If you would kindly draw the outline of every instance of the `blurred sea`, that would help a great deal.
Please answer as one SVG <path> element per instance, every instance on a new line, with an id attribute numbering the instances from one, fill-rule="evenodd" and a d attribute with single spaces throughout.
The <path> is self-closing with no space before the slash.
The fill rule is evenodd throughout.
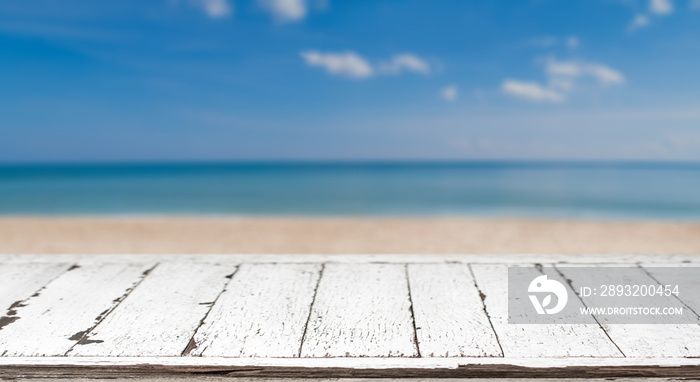
<path id="1" fill-rule="evenodd" d="M 484 216 L 595 219 L 649 219 L 700 220 L 700 164 L 644 163 L 459 162 L 450 163 L 237 163 L 185 164 L 0 165 L 0 214 L 11 215 L 76 215 L 97 214 L 122 215 L 212 214 L 221 215 L 448 216 Z"/>

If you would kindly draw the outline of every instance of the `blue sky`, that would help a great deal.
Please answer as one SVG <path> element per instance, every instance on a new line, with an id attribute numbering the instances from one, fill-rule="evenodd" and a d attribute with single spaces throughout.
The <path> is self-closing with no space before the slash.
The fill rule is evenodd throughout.
<path id="1" fill-rule="evenodd" d="M 700 160 L 700 0 L 363 1 L 335 0 L 3 0 L 0 4 L 0 162 L 226 160 L 460 160 L 464 159 L 583 160 Z"/>

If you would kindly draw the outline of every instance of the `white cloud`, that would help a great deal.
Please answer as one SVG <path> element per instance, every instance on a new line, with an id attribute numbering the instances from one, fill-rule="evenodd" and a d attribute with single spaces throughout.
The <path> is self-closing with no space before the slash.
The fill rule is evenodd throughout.
<path id="1" fill-rule="evenodd" d="M 306 51 L 301 53 L 302 57 L 308 65 L 324 68 L 328 73 L 339 76 L 358 79 L 370 77 L 374 74 L 374 68 L 362 57 L 353 52 L 333 53 L 323 53 L 316 51 Z"/>
<path id="2" fill-rule="evenodd" d="M 580 41 L 578 37 L 576 36 L 569 36 L 566 40 L 566 44 L 569 48 L 573 49 L 577 48 L 580 44 Z"/>
<path id="3" fill-rule="evenodd" d="M 509 79 L 502 82 L 501 90 L 505 93 L 511 96 L 533 102 L 548 102 L 559 103 L 565 101 L 565 96 L 557 91 L 548 88 L 534 82 L 521 81 Z"/>
<path id="4" fill-rule="evenodd" d="M 547 64 L 546 71 L 549 76 L 577 77 L 582 74 L 582 66 L 576 63 L 572 62 L 560 62 L 553 60 L 549 60 Z"/>
<path id="5" fill-rule="evenodd" d="M 612 85 L 624 83 L 624 76 L 618 71 L 605 65 L 600 64 L 571 61 L 557 61 L 552 59 L 547 62 L 546 71 L 552 81 L 560 81 L 567 80 L 571 81 L 584 76 L 588 76 L 593 78 L 603 85 Z"/>
<path id="6" fill-rule="evenodd" d="M 673 4 L 671 0 L 650 0 L 649 7 L 650 12 L 659 15 L 666 15 L 672 13 L 674 9 Z"/>
<path id="7" fill-rule="evenodd" d="M 379 70 L 385 73 L 392 74 L 399 74 L 405 71 L 409 71 L 424 74 L 429 74 L 431 71 L 430 65 L 426 61 L 415 55 L 407 53 L 406 54 L 396 55 L 388 62 L 380 63 Z"/>
<path id="8" fill-rule="evenodd" d="M 280 21 L 296 21 L 304 19 L 307 14 L 307 4 L 306 0 L 258 0 L 258 3 L 265 9 L 272 13 L 274 18 Z"/>
<path id="9" fill-rule="evenodd" d="M 584 67 L 586 72 L 598 80 L 601 84 L 606 85 L 618 85 L 624 83 L 625 79 L 622 73 L 614 69 L 604 65 L 598 64 L 592 64 Z"/>
<path id="10" fill-rule="evenodd" d="M 653 18 L 656 17 L 668 16 L 674 12 L 674 7 L 673 0 L 649 0 L 647 13 L 638 13 L 628 25 L 628 30 L 632 31 L 650 26 Z M 693 2 L 698 2 L 700 7 L 700 0 L 691 0 L 691 9 L 693 6 Z"/>
<path id="11" fill-rule="evenodd" d="M 549 78 L 549 87 L 553 89 L 558 89 L 556 90 L 570 92 L 574 90 L 576 86 L 574 80 L 570 78 L 559 77 Z"/>
<path id="12" fill-rule="evenodd" d="M 397 75 L 407 72 L 412 72 L 428 75 L 431 71 L 431 67 L 426 61 L 415 55 L 411 54 L 403 54 L 394 56 L 391 60 L 381 62 L 376 65 L 372 65 L 368 60 L 354 52 L 328 52 L 324 53 L 313 50 L 301 52 L 302 57 L 308 65 L 321 67 L 331 74 L 351 78 L 367 78 L 376 75 Z"/>
<path id="13" fill-rule="evenodd" d="M 650 21 L 647 15 L 639 14 L 635 16 L 635 17 L 629 25 L 628 28 L 630 30 L 634 30 L 642 28 L 649 26 L 650 22 Z"/>
<path id="14" fill-rule="evenodd" d="M 455 85 L 449 85 L 440 90 L 440 96 L 445 100 L 449 102 L 453 102 L 454 101 L 458 98 L 459 92 L 458 87 Z"/>
<path id="15" fill-rule="evenodd" d="M 545 71 L 548 80 L 546 86 L 535 82 L 522 81 L 509 79 L 504 81 L 501 87 L 502 91 L 512 96 L 534 102 L 564 102 L 567 95 L 576 89 L 578 80 L 586 77 L 594 79 L 602 86 L 623 84 L 625 79 L 622 73 L 608 66 L 602 64 L 579 61 L 558 61 L 554 59 L 549 59 L 546 64 Z"/>
<path id="16" fill-rule="evenodd" d="M 693 10 L 700 10 L 700 0 L 691 0 L 690 5 L 690 9 Z"/>
<path id="17" fill-rule="evenodd" d="M 225 18 L 233 13 L 233 6 L 226 0 L 190 0 L 190 3 L 194 6 L 201 9 L 207 15 L 212 18 Z"/>

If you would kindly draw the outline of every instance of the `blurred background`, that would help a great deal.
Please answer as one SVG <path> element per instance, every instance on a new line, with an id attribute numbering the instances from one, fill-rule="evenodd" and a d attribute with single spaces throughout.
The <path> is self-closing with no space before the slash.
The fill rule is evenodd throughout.
<path id="1" fill-rule="evenodd" d="M 432 252 L 700 252 L 700 0 L 541 0 L 515 1 L 167 0 L 138 1 L 54 0 L 3 0 L 0 9 L 0 250 L 6 253 L 37 252 L 330 252 Z"/>

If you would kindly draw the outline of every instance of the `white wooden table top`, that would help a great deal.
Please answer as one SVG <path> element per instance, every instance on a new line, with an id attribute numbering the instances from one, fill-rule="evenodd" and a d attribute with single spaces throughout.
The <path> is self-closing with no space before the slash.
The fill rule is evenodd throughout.
<path id="1" fill-rule="evenodd" d="M 218 373 L 222 375 L 319 376 L 604 376 L 700 376 L 700 325 L 600 325 L 595 322 L 576 325 L 515 325 L 507 323 L 507 264 L 614 264 L 641 267 L 667 265 L 700 267 L 700 256 L 629 256 L 591 255 L 587 256 L 391 255 L 209 255 L 205 256 L 131 255 L 0 255 L 0 378 L 49 373 L 55 376 L 68 375 L 118 376 L 133 373 Z M 699 296 L 691 296 L 683 303 L 700 313 Z"/>

